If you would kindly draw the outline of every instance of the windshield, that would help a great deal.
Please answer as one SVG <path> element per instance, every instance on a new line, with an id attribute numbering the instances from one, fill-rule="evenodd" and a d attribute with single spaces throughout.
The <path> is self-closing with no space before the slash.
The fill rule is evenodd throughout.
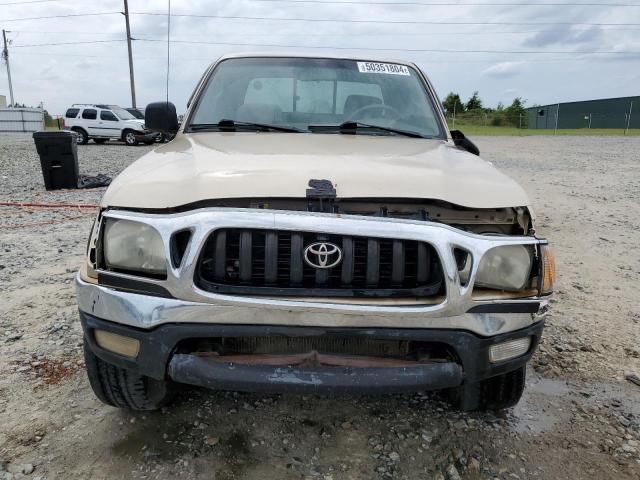
<path id="1" fill-rule="evenodd" d="M 139 119 L 144 119 L 144 114 L 138 110 L 136 109 L 126 109 L 127 112 L 131 114 L 134 118 Z"/>
<path id="2" fill-rule="evenodd" d="M 130 113 L 124 109 L 120 107 L 111 107 L 111 110 L 116 116 L 122 120 L 131 120 L 136 118 Z"/>
<path id="3" fill-rule="evenodd" d="M 376 63 L 337 59 L 280 58 L 242 58 L 225 60 L 218 65 L 204 88 L 187 129 L 215 125 L 224 120 L 280 126 L 307 131 L 310 126 L 338 126 L 346 122 L 357 122 L 371 126 L 379 126 L 392 130 L 370 129 L 357 130 L 358 134 L 394 135 L 393 129 L 412 132 L 425 137 L 444 137 L 435 109 L 418 74 L 413 68 L 399 64 Z M 336 133 L 330 129 L 313 129 L 318 133 Z"/>

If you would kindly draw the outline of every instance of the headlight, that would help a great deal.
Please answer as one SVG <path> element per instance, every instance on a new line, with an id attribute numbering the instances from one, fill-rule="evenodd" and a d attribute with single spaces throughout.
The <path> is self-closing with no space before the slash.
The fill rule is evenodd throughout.
<path id="1" fill-rule="evenodd" d="M 522 290 L 527 286 L 532 266 L 532 251 L 528 246 L 522 245 L 508 245 L 494 248 L 485 253 L 480 262 L 475 284 L 477 286 L 494 289 L 514 291 Z"/>
<path id="2" fill-rule="evenodd" d="M 166 261 L 163 242 L 159 233 L 153 228 L 145 224 L 127 220 L 107 219 L 104 234 L 104 258 L 107 268 L 136 271 L 154 274 L 166 274 Z"/>

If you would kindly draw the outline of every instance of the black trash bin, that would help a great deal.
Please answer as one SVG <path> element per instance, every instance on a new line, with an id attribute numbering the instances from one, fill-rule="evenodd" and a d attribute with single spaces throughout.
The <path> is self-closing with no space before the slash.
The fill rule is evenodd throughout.
<path id="1" fill-rule="evenodd" d="M 77 153 L 76 132 L 64 131 L 49 131 L 35 132 L 33 136 L 40 159 L 43 177 L 46 190 L 65 189 L 76 189 L 78 186 L 78 166 Z"/>

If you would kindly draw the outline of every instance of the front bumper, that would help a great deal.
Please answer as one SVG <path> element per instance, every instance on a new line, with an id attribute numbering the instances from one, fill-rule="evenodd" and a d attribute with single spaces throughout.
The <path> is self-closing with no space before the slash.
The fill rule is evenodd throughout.
<path id="1" fill-rule="evenodd" d="M 522 329 L 544 318 L 544 307 L 537 301 L 522 303 L 483 304 L 494 310 L 485 312 L 468 312 L 450 316 L 445 313 L 436 316 L 429 312 L 430 307 L 390 306 L 386 307 L 344 304 L 328 304 L 313 302 L 284 302 L 265 299 L 248 299 L 226 296 L 224 300 L 213 302 L 184 300 L 162 296 L 162 291 L 148 294 L 135 293 L 124 289 L 137 287 L 135 283 L 121 283 L 123 290 L 85 282 L 78 273 L 76 280 L 76 289 L 79 309 L 98 318 L 139 329 L 150 330 L 166 324 L 185 323 L 318 327 L 337 328 L 373 328 L 452 329 L 463 330 L 485 337 Z M 517 312 L 521 306 L 535 308 L 535 313 Z M 506 306 L 509 313 L 501 313 L 499 309 Z"/>
<path id="2" fill-rule="evenodd" d="M 482 299 L 474 298 L 473 287 L 479 261 L 486 252 L 497 246 L 519 244 L 538 246 L 547 242 L 532 237 L 480 236 L 438 223 L 313 213 L 223 208 L 206 208 L 183 213 L 157 214 L 112 210 L 105 211 L 102 217 L 132 220 L 149 224 L 159 232 L 165 245 L 167 259 L 171 258 L 170 239 L 178 231 L 189 229 L 193 234 L 179 267 L 168 266 L 166 279 L 153 279 L 97 269 L 98 284 L 84 281 L 79 274 L 76 280 L 79 306 L 88 346 L 103 360 L 157 379 L 169 378 L 179 382 L 221 389 L 279 391 L 336 391 L 365 392 L 438 389 L 452 387 L 506 373 L 525 364 L 532 354 L 540 338 L 547 299 L 543 297 Z M 374 302 L 369 299 L 343 303 L 331 298 L 259 297 L 226 295 L 202 290 L 193 281 L 204 242 L 215 228 L 247 228 L 325 232 L 346 235 L 357 235 L 364 231 L 373 237 L 427 241 L 436 249 L 443 267 L 446 297 L 436 301 L 411 304 Z M 184 339 L 221 337 L 264 336 L 271 335 L 297 336 L 334 335 L 362 336 L 371 339 L 401 339 L 445 344 L 454 355 L 452 360 L 395 367 L 299 366 L 277 366 L 217 362 L 212 359 L 176 352 L 176 346 Z M 140 340 L 140 352 L 134 361 L 103 350 L 95 344 L 93 333 L 98 328 Z M 520 357 L 500 363 L 490 363 L 488 352 L 491 345 L 529 335 L 532 339 L 529 351 Z M 453 250 L 457 247 L 468 250 L 474 258 L 468 284 L 461 283 Z"/>
<path id="3" fill-rule="evenodd" d="M 158 136 L 157 132 L 148 131 L 144 130 L 146 131 L 135 131 L 136 137 L 139 141 L 149 141 L 153 140 L 155 141 Z"/>
<path id="4" fill-rule="evenodd" d="M 161 325 L 153 329 L 143 330 L 107 321 L 81 311 L 80 316 L 88 347 L 102 360 L 156 379 L 170 379 L 177 382 L 217 389 L 272 392 L 359 393 L 378 393 L 453 388 L 467 382 L 475 382 L 511 371 L 524 365 L 535 351 L 543 329 L 543 320 L 520 330 L 485 338 L 466 331 L 446 329 L 336 328 L 182 323 Z M 211 358 L 175 352 L 175 348 L 182 340 L 218 337 L 266 336 L 264 335 L 305 336 L 329 335 L 334 336 L 358 336 L 379 340 L 404 340 L 434 342 L 446 345 L 457 357 L 456 361 L 425 363 L 408 366 L 365 367 L 357 368 L 346 366 L 277 366 L 265 364 L 249 364 L 221 362 Z M 94 330 L 103 330 L 137 339 L 140 343 L 139 355 L 134 359 L 129 359 L 103 349 L 95 343 Z M 489 363 L 489 348 L 495 344 L 527 336 L 532 338 L 528 353 L 514 359 L 498 363 Z"/>

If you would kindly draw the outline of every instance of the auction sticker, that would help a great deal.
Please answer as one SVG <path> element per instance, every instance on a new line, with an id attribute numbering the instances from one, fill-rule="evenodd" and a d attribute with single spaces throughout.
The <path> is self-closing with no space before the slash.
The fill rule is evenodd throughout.
<path id="1" fill-rule="evenodd" d="M 369 62 L 357 62 L 359 72 L 364 73 L 373 73 L 388 74 L 410 76 L 409 68 L 403 65 L 383 63 Z"/>

